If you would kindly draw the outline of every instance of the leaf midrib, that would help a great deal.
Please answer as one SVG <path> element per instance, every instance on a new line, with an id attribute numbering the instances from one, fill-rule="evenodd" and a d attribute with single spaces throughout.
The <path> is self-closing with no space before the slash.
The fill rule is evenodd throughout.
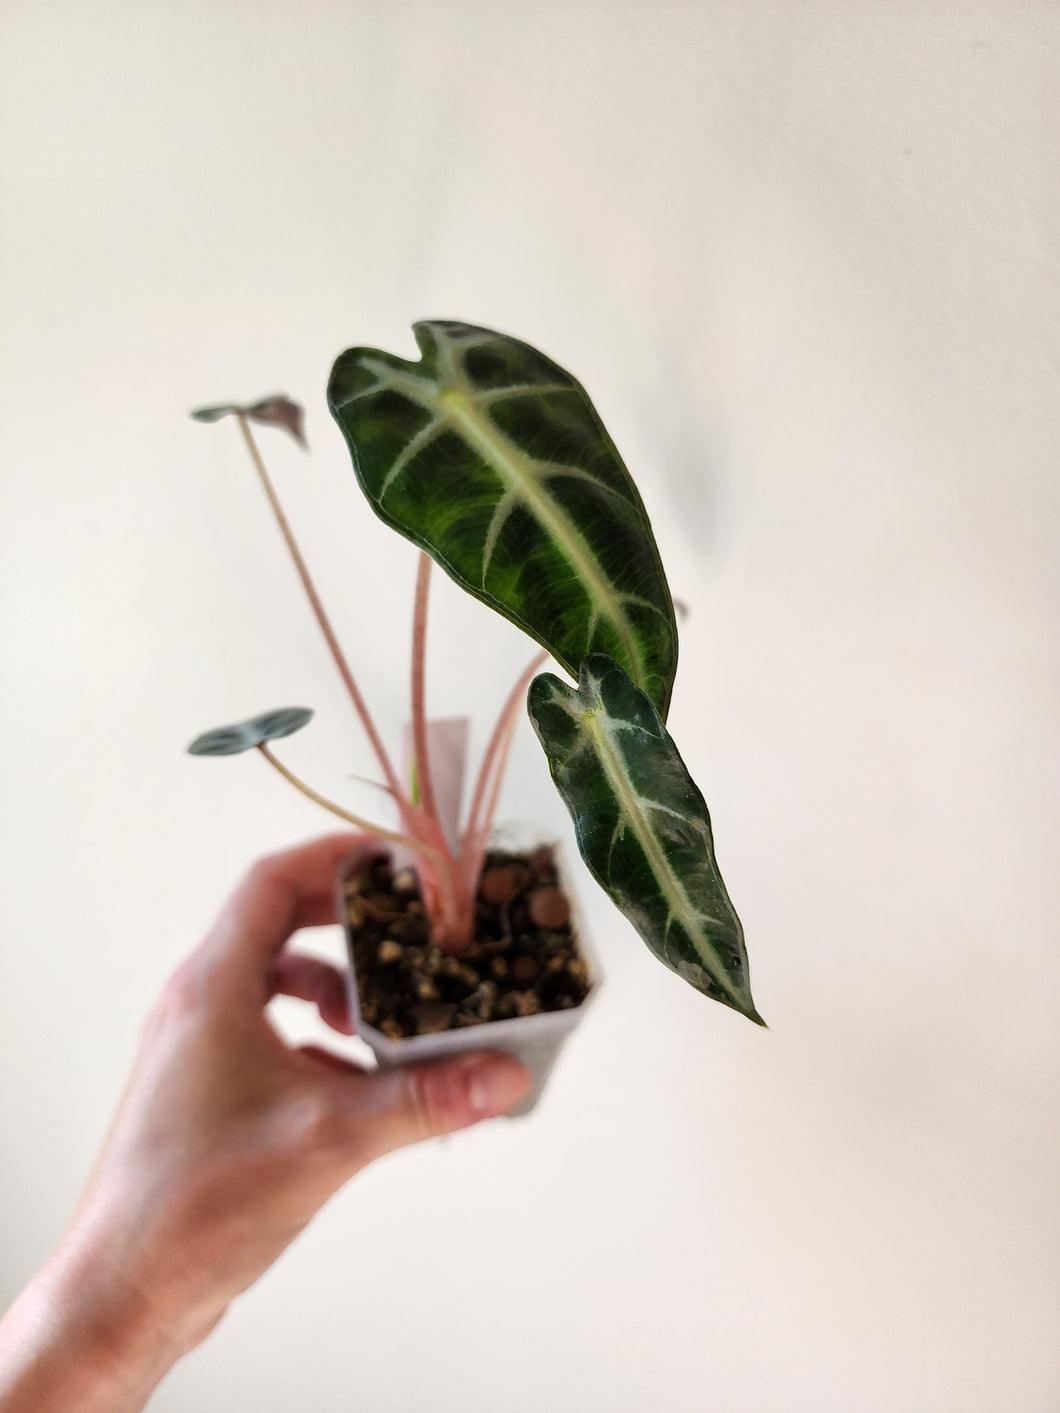
<path id="1" fill-rule="evenodd" d="M 648 666 L 636 637 L 620 606 L 624 597 L 616 593 L 582 534 L 564 513 L 556 501 L 543 490 L 533 471 L 534 462 L 487 417 L 476 411 L 474 396 L 462 379 L 443 388 L 437 381 L 394 368 L 381 360 L 365 358 L 364 364 L 379 380 L 375 386 L 354 396 L 358 398 L 371 396 L 388 388 L 420 406 L 435 419 L 433 433 L 446 423 L 460 431 L 467 442 L 497 470 L 560 549 L 588 589 L 600 613 L 611 623 L 636 673 L 633 679 L 644 691 L 648 686 Z M 592 628 L 584 649 L 587 654 L 592 645 Z M 451 369 L 454 378 L 460 377 L 455 368 Z"/>
<path id="2" fill-rule="evenodd" d="M 451 419 L 462 431 L 466 439 L 492 466 L 496 467 L 587 584 L 593 597 L 617 632 L 630 659 L 637 666 L 639 685 L 645 686 L 645 667 L 639 647 L 627 620 L 620 610 L 620 600 L 604 574 L 583 535 L 539 484 L 532 469 L 534 463 L 490 419 L 482 417 L 458 389 L 439 398 L 445 405 Z"/>
<path id="3" fill-rule="evenodd" d="M 711 959 L 714 964 L 713 977 L 737 1003 L 739 1010 L 744 1008 L 743 998 L 728 978 L 724 960 L 703 933 L 701 919 L 658 844 L 645 818 L 638 796 L 633 793 L 620 754 L 606 725 L 597 711 L 589 714 L 577 713 L 584 728 L 592 738 L 607 779 L 644 852 L 653 874 L 670 910 L 692 938 L 698 940 L 704 961 Z"/>

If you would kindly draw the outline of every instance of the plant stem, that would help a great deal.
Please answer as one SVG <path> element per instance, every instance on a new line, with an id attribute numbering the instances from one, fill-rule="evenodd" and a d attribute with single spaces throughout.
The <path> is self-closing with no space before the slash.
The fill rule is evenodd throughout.
<path id="1" fill-rule="evenodd" d="M 412 726 L 415 776 L 423 809 L 428 816 L 440 824 L 429 759 L 425 699 L 425 663 L 428 601 L 431 565 L 431 558 L 422 550 L 419 559 L 416 586 L 412 641 L 411 692 Z"/>
<path id="2" fill-rule="evenodd" d="M 508 697 L 497 721 L 482 763 L 467 824 L 461 840 L 458 866 L 460 899 L 467 918 L 472 918 L 478 882 L 489 841 L 489 837 L 498 802 L 521 699 L 531 678 L 547 658 L 547 653 L 540 653 L 531 662 L 518 679 Z"/>
<path id="3" fill-rule="evenodd" d="M 547 659 L 548 653 L 542 652 L 534 658 L 515 683 L 500 713 L 483 759 L 469 813 L 466 835 L 469 839 L 480 831 L 479 816 L 486 798 L 491 772 L 509 722 L 514 720 L 520 698 L 528 685 L 530 679 Z M 501 768 L 503 774 L 503 762 Z"/>
<path id="4" fill-rule="evenodd" d="M 516 724 L 516 717 L 514 712 L 507 722 L 500 748 L 489 801 L 480 828 L 480 832 L 483 849 L 488 844 L 488 837 L 492 827 L 498 804 Z"/>
<path id="5" fill-rule="evenodd" d="M 404 797 L 396 774 L 336 638 L 266 469 L 244 413 L 238 412 L 237 417 L 247 447 L 313 610 L 333 658 L 376 755 L 388 785 L 400 802 Z"/>
<path id="6" fill-rule="evenodd" d="M 416 852 L 440 859 L 438 851 L 419 840 L 382 827 L 349 812 L 321 795 L 296 776 L 271 752 L 263 741 L 256 748 L 273 767 L 290 783 L 304 795 L 333 814 L 364 831 L 402 845 Z"/>

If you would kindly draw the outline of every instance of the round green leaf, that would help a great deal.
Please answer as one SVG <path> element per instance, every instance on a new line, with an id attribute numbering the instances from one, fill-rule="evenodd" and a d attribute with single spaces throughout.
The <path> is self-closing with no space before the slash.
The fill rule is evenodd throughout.
<path id="1" fill-rule="evenodd" d="M 196 738 L 188 748 L 188 753 L 201 756 L 215 756 L 239 754 L 258 745 L 258 739 L 248 728 L 247 723 L 239 723 L 205 732 Z"/>
<path id="2" fill-rule="evenodd" d="M 211 730 L 197 737 L 187 749 L 190 754 L 204 756 L 214 756 L 238 754 L 257 747 L 267 741 L 289 736 L 304 727 L 313 716 L 311 708 L 291 707 L 273 710 L 242 722 Z"/>
<path id="3" fill-rule="evenodd" d="M 314 714 L 311 708 L 291 707 L 270 711 L 248 721 L 246 725 L 260 734 L 260 740 L 264 741 L 282 738 L 293 734 L 308 724 Z"/>

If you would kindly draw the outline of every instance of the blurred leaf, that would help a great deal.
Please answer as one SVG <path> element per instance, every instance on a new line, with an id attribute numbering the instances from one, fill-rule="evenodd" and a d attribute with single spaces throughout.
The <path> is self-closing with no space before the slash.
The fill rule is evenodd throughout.
<path id="1" fill-rule="evenodd" d="M 188 753 L 201 756 L 214 756 L 238 754 L 255 747 L 259 741 L 245 722 L 212 730 L 198 736 L 188 747 Z"/>
<path id="2" fill-rule="evenodd" d="M 265 742 L 291 735 L 306 725 L 313 715 L 312 709 L 294 707 L 273 710 L 242 722 L 208 731 L 197 737 L 187 749 L 190 754 L 203 756 L 233 755 L 255 748 Z"/>
<path id="3" fill-rule="evenodd" d="M 676 668 L 677 634 L 673 605 L 651 527 L 635 485 L 583 388 L 571 375 L 527 344 L 487 329 L 449 321 L 428 321 L 413 326 L 423 360 L 414 363 L 371 348 L 351 348 L 335 361 L 329 385 L 329 405 L 348 442 L 358 480 L 379 516 L 430 554 L 464 588 L 515 623 L 542 644 L 575 677 L 586 653 L 603 650 L 615 658 L 666 713 Z"/>
<path id="4" fill-rule="evenodd" d="M 251 729 L 259 732 L 262 740 L 278 739 L 293 734 L 308 724 L 314 714 L 311 708 L 291 707 L 270 711 L 250 720 L 247 724 Z"/>
<path id="5" fill-rule="evenodd" d="M 580 852 L 588 867 L 659 959 L 700 991 L 764 1025 L 752 1002 L 742 928 L 717 868 L 708 808 L 651 701 L 613 660 L 595 653 L 583 664 L 577 691 L 550 673 L 535 677 L 528 694 L 529 714 L 548 758 L 550 772 L 571 814 Z"/>
<path id="6" fill-rule="evenodd" d="M 260 401 L 245 409 L 247 415 L 250 420 L 263 424 L 280 426 L 288 430 L 302 448 L 308 448 L 304 432 L 304 412 L 301 406 L 284 395 L 276 395 Z"/>
<path id="7" fill-rule="evenodd" d="M 252 421 L 260 424 L 280 426 L 288 430 L 303 448 L 308 448 L 304 432 L 304 412 L 301 406 L 284 395 L 271 395 L 253 404 L 244 406 L 234 405 L 221 405 L 197 409 L 190 414 L 193 420 L 206 423 L 216 422 L 229 415 L 242 414 Z"/>

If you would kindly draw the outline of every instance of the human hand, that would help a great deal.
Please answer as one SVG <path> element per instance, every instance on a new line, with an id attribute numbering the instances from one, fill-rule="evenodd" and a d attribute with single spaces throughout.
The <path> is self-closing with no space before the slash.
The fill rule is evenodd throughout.
<path id="1" fill-rule="evenodd" d="M 400 1146 L 453 1131 L 506 1111 L 526 1093 L 531 1080 L 522 1065 L 507 1055 L 485 1052 L 384 1072 L 365 1072 L 316 1047 L 291 1048 L 274 1032 L 263 1011 L 271 995 L 284 994 L 315 1002 L 324 1020 L 338 1032 L 351 1033 L 342 975 L 328 963 L 282 950 L 293 930 L 335 921 L 334 874 L 343 858 L 375 852 L 377 842 L 343 834 L 264 859 L 252 868 L 197 951 L 175 972 L 145 1026 L 137 1060 L 112 1128 L 69 1230 L 51 1260 L 0 1324 L 0 1410 L 138 1410 L 167 1369 L 214 1328 L 230 1302 L 269 1266 L 333 1193 L 370 1160 Z"/>

